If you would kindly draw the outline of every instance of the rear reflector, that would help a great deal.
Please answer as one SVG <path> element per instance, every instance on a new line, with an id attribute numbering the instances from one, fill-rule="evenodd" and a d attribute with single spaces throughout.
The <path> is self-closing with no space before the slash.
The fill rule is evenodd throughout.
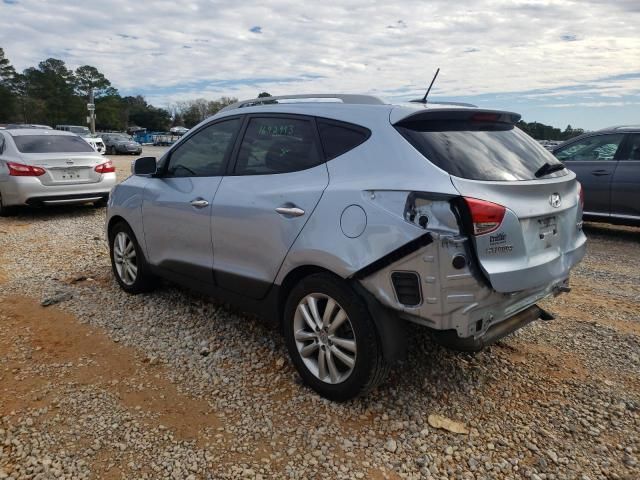
<path id="1" fill-rule="evenodd" d="M 45 170 L 39 167 L 12 162 L 7 162 L 7 166 L 9 170 L 9 176 L 40 176 L 45 174 Z"/>
<path id="2" fill-rule="evenodd" d="M 496 230 L 500 225 L 504 217 L 506 211 L 505 207 L 494 203 L 478 199 L 465 197 L 465 201 L 469 209 L 471 215 L 473 226 L 473 233 L 476 235 L 482 235 Z"/>
<path id="3" fill-rule="evenodd" d="M 106 162 L 98 165 L 93 169 L 98 173 L 110 173 L 115 172 L 116 169 L 111 160 L 110 160 Z"/>
<path id="4" fill-rule="evenodd" d="M 578 181 L 579 199 L 579 204 L 582 211 L 584 208 L 584 191 L 581 184 Z"/>

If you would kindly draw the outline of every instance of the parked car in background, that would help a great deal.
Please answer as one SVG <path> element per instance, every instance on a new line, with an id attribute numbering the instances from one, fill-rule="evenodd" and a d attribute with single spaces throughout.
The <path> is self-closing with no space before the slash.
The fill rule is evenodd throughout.
<path id="1" fill-rule="evenodd" d="M 0 215 L 9 215 L 15 206 L 26 205 L 52 205 L 93 202 L 98 205 L 104 205 L 111 189 L 116 183 L 115 168 L 111 161 L 107 161 L 80 137 L 72 133 L 47 129 L 10 129 L 0 131 Z"/>
<path id="2" fill-rule="evenodd" d="M 102 139 L 105 145 L 107 154 L 115 155 L 120 153 L 125 154 L 131 154 L 140 155 L 142 151 L 142 147 L 140 143 L 134 141 L 132 137 L 124 133 L 100 133 L 99 135 Z"/>
<path id="3" fill-rule="evenodd" d="M 71 125 L 56 125 L 56 130 L 67 131 L 78 135 L 82 137 L 91 137 L 91 132 L 89 128 L 85 126 Z"/>
<path id="4" fill-rule="evenodd" d="M 47 125 L 33 124 L 7 124 L 4 129 L 23 129 L 27 128 L 46 129 L 51 129 L 53 128 Z"/>
<path id="5" fill-rule="evenodd" d="M 273 318 L 281 324 L 292 361 L 306 383 L 329 399 L 344 400 L 368 391 L 383 380 L 390 364 L 406 351 L 404 320 L 430 328 L 438 341 L 451 348 L 474 352 L 535 320 L 554 318 L 536 304 L 543 298 L 568 291 L 569 272 L 585 253 L 580 186 L 574 175 L 541 146 L 515 126 L 521 116 L 510 112 L 443 106 L 389 105 L 374 97 L 358 95 L 309 95 L 256 99 L 232 105 L 190 130 L 158 160 L 146 156 L 133 162 L 133 175 L 115 187 L 109 199 L 106 227 L 114 276 L 124 291 L 138 293 L 151 289 L 158 275 Z"/>
<path id="6" fill-rule="evenodd" d="M 89 137 L 81 137 L 91 146 L 99 153 L 103 155 L 106 153 L 106 147 L 102 139 L 102 138 L 96 136 L 96 137 L 91 136 Z"/>
<path id="7" fill-rule="evenodd" d="M 553 150 L 553 154 L 571 170 L 575 172 L 583 187 L 585 200 L 584 215 L 586 220 L 602 221 L 619 224 L 640 225 L 640 126 L 617 126 L 585 134 L 567 141 Z"/>

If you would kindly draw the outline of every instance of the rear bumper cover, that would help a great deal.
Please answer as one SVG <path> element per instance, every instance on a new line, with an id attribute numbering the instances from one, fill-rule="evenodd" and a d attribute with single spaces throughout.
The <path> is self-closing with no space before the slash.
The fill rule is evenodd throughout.
<path id="1" fill-rule="evenodd" d="M 445 233 L 431 232 L 432 242 L 422 246 L 400 259 L 393 259 L 390 264 L 380 264 L 381 268 L 358 280 L 383 306 L 395 310 L 398 317 L 427 327 L 435 331 L 441 331 L 449 344 L 453 345 L 452 337 L 460 340 L 461 349 L 476 350 L 538 318 L 532 308 L 537 302 L 551 295 L 556 295 L 567 290 L 569 269 L 584 256 L 584 245 L 570 253 L 559 277 L 549 275 L 546 284 L 529 289 L 505 293 L 496 291 L 485 278 L 474 259 L 472 246 L 468 237 Z M 393 272 L 412 272 L 419 277 L 419 304 L 410 306 L 402 304 L 395 290 L 392 276 Z M 451 260 L 457 257 L 464 257 L 467 262 L 461 267 Z"/>
<path id="2" fill-rule="evenodd" d="M 112 188 L 116 183 L 116 173 L 105 173 L 99 182 L 76 184 L 46 186 L 41 183 L 37 177 L 13 177 L 8 181 L 0 182 L 0 190 L 2 191 L 3 203 L 8 206 L 15 205 L 39 205 L 49 203 L 84 203 L 98 199 L 107 198 Z"/>

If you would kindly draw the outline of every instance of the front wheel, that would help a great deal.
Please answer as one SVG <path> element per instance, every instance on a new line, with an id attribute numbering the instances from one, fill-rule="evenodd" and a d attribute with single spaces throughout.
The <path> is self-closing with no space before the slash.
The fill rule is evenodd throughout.
<path id="1" fill-rule="evenodd" d="M 331 400 L 344 401 L 368 392 L 384 380 L 388 371 L 388 365 L 383 358 L 381 344 L 374 324 L 364 302 L 345 281 L 332 275 L 323 273 L 310 275 L 293 288 L 287 300 L 284 319 L 284 331 L 287 347 L 293 362 L 305 383 L 321 395 Z"/>
<path id="2" fill-rule="evenodd" d="M 120 222 L 113 226 L 109 233 L 110 254 L 113 272 L 116 279 L 121 288 L 129 293 L 135 294 L 150 291 L 155 287 L 155 279 L 151 272 L 133 232 L 127 224 Z"/>

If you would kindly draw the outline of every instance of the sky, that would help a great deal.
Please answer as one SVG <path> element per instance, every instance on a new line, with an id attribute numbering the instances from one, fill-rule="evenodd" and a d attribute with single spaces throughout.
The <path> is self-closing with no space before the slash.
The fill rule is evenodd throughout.
<path id="1" fill-rule="evenodd" d="M 437 67 L 442 69 L 429 98 L 474 103 L 481 107 L 506 109 L 521 113 L 525 121 L 537 121 L 563 128 L 569 125 L 592 130 L 618 124 L 640 124 L 640 0 L 521 1 L 517 0 L 370 1 L 230 0 L 135 1 L 127 0 L 0 0 L 0 46 L 18 71 L 51 57 L 62 59 L 72 68 L 87 64 L 97 67 L 123 95 L 142 94 L 152 104 L 163 108 L 176 101 L 197 98 L 215 99 L 224 96 L 252 98 L 264 90 L 274 95 L 305 93 L 372 93 L 394 103 L 422 97 Z"/>

